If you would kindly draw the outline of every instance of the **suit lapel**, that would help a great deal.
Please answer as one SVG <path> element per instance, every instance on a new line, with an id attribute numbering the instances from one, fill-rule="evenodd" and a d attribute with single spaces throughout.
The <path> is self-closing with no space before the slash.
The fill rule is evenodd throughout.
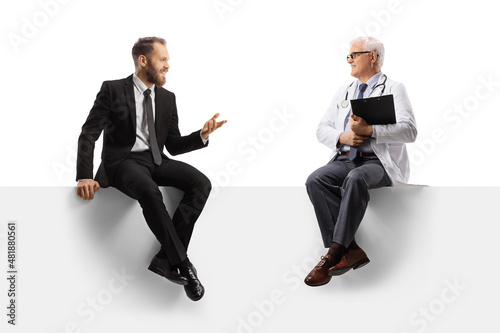
<path id="1" fill-rule="evenodd" d="M 126 97 L 127 104 L 130 111 L 130 113 L 132 124 L 134 129 L 136 129 L 136 109 L 135 102 L 134 87 L 133 82 L 132 75 L 125 80 L 124 88 L 124 92 Z"/>

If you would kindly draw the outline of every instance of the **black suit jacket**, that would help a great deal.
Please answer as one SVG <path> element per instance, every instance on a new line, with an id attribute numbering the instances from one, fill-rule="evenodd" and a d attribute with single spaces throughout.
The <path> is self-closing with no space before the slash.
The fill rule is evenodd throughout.
<path id="1" fill-rule="evenodd" d="M 101 187 L 108 187 L 112 182 L 115 169 L 128 155 L 136 140 L 136 112 L 133 80 L 132 75 L 124 79 L 104 82 L 92 108 L 83 126 L 78 140 L 77 169 L 76 180 L 83 179 L 93 179 L 93 163 L 95 143 L 104 129 L 102 160 L 95 177 Z M 163 88 L 155 86 L 155 128 L 159 149 L 164 157 L 163 146 L 172 155 L 180 154 L 204 147 L 203 142 L 200 137 L 200 130 L 194 132 L 187 136 L 181 136 L 178 126 L 178 118 L 174 93 Z"/>

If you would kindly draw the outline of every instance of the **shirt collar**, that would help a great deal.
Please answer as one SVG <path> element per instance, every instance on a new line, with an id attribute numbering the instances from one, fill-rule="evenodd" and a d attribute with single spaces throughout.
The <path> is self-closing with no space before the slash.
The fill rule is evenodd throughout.
<path id="1" fill-rule="evenodd" d="M 380 77 L 382 74 L 382 72 L 380 71 L 373 76 L 366 82 L 367 86 L 367 90 L 371 91 L 378 82 Z M 361 83 L 361 82 L 358 78 L 358 88 Z"/>
<path id="2" fill-rule="evenodd" d="M 134 73 L 133 76 L 133 81 L 134 85 L 142 95 L 144 92 L 144 91 L 148 89 L 148 87 L 142 82 L 138 76 Z M 153 84 L 149 89 L 151 90 L 152 94 L 154 94 L 155 85 Z"/>

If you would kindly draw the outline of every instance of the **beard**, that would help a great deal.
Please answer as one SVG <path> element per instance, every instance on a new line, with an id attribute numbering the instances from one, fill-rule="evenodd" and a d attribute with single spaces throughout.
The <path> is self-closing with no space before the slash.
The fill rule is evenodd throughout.
<path id="1" fill-rule="evenodd" d="M 166 82 L 166 78 L 159 73 L 159 70 L 149 65 L 151 63 L 148 58 L 148 64 L 146 68 L 146 77 L 148 81 L 153 83 L 157 86 L 163 86 Z"/>

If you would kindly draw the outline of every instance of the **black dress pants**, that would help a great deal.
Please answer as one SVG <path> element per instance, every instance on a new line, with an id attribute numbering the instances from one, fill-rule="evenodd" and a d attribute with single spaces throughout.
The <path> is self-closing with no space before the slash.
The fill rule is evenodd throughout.
<path id="1" fill-rule="evenodd" d="M 202 211 L 211 190 L 211 184 L 208 178 L 195 168 L 185 163 L 163 157 L 161 165 L 157 166 L 153 161 L 152 154 L 148 151 L 142 152 L 131 152 L 128 157 L 117 168 L 111 185 L 132 198 L 137 200 L 142 208 L 143 214 L 149 227 L 161 245 L 160 256 L 167 257 L 171 265 L 176 265 L 187 258 L 187 250 L 195 223 Z M 184 191 L 183 197 L 172 218 L 167 212 L 159 186 L 171 186 Z"/>

